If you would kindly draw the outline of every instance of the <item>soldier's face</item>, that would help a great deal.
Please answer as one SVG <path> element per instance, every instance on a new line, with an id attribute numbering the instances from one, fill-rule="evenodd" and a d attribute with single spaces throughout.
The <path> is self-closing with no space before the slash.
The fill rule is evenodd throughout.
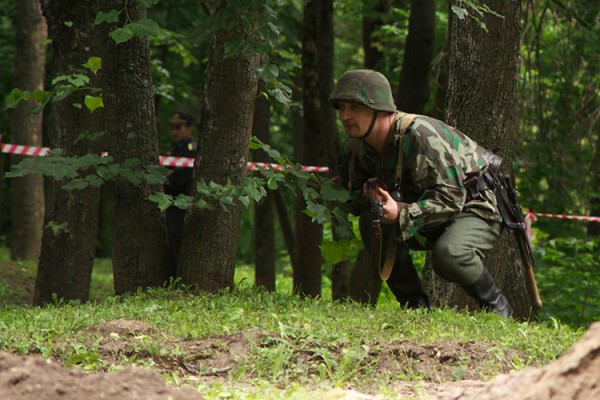
<path id="1" fill-rule="evenodd" d="M 371 123 L 374 113 L 372 109 L 356 103 L 344 102 L 340 102 L 338 105 L 338 115 L 348 136 L 352 138 L 359 138 L 367 131 Z"/>
<path id="2" fill-rule="evenodd" d="M 176 142 L 186 139 L 191 136 L 192 132 L 192 127 L 185 124 L 185 121 L 171 121 L 171 135 L 172 139 Z"/>

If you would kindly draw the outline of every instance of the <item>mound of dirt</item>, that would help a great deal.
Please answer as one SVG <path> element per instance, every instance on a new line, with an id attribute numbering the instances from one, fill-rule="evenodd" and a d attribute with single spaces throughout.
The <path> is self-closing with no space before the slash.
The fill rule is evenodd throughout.
<path id="1" fill-rule="evenodd" d="M 0 392 L 2 400 L 29 400 L 33 399 L 46 400 L 60 399 L 65 400 L 105 400 L 109 399 L 132 400 L 150 399 L 155 400 L 171 398 L 175 400 L 197 400 L 203 397 L 191 388 L 184 388 L 180 389 L 168 386 L 158 373 L 147 370 L 129 368 L 111 373 L 96 373 L 88 374 L 76 369 L 66 369 L 53 360 L 44 359 L 38 356 L 19 356 L 7 353 L 0 353 Z"/>
<path id="2" fill-rule="evenodd" d="M 458 400 L 477 400 L 481 399 L 494 400 L 514 399 L 523 400 L 595 400 L 600 399 L 600 322 L 596 322 L 589 329 L 583 337 L 562 356 L 556 361 L 542 368 L 530 368 L 518 373 L 501 375 L 497 377 L 488 385 L 474 389 L 458 389 L 451 395 L 446 395 L 440 398 Z"/>

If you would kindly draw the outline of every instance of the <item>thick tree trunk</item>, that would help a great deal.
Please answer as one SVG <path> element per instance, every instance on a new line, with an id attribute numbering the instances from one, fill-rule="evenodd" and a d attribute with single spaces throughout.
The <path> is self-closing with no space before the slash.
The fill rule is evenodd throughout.
<path id="1" fill-rule="evenodd" d="M 61 188 L 67 182 L 59 182 L 48 179 L 46 183 L 46 209 L 41 252 L 38 267 L 33 303 L 39 305 L 51 303 L 56 299 L 87 301 L 88 296 L 95 250 L 98 219 L 99 190 L 92 188 L 74 191 L 66 191 Z M 52 40 L 53 55 L 51 69 L 55 76 L 65 75 L 73 73 L 72 66 L 84 64 L 90 56 L 98 55 L 97 39 L 92 24 L 95 16 L 90 5 L 75 0 L 58 2 L 45 0 L 41 5 L 48 22 L 49 35 Z M 98 152 L 98 145 L 88 140 L 77 140 L 83 133 L 101 130 L 99 123 L 103 110 L 98 110 L 90 115 L 86 108 L 78 109 L 72 104 L 83 104 L 84 93 L 78 92 L 52 105 L 51 113 L 50 146 L 63 148 L 65 156 L 75 156 Z M 70 21 L 73 25 L 67 26 L 66 21 Z"/>
<path id="2" fill-rule="evenodd" d="M 395 97 L 397 107 L 402 111 L 410 113 L 422 113 L 429 96 L 429 82 L 434 44 L 435 32 L 435 0 L 412 0 L 409 21 L 409 29 L 405 47 L 404 56 L 400 77 L 398 91 Z"/>
<path id="3" fill-rule="evenodd" d="M 104 98 L 108 151 L 119 165 L 130 159 L 140 160 L 142 167 L 158 164 L 158 146 L 154 112 L 153 89 L 148 39 L 144 37 L 135 37 L 123 43 L 117 44 L 104 32 L 101 36 L 106 38 L 102 72 L 104 83 Z M 162 185 L 152 185 L 142 181 L 134 185 L 122 177 L 109 184 L 112 197 L 112 255 L 115 293 L 119 294 L 149 287 L 160 287 L 167 279 L 171 269 L 167 241 L 165 217 L 147 197 L 162 190 Z M 126 5 L 126 13 L 121 13 L 121 24 L 128 18 L 131 22 L 146 18 L 146 12 L 137 1 L 129 1 Z M 104 12 L 119 8 L 120 1 L 108 2 L 101 2 Z M 120 24 L 103 24 L 102 28 L 113 30 Z"/>
<path id="4" fill-rule="evenodd" d="M 44 192 L 43 177 L 39 175 L 30 175 L 11 180 L 11 194 L 12 220 L 10 250 L 11 260 L 17 260 L 28 259 L 37 261 L 40 255 L 44 209 Z M 16 25 L 16 48 L 14 85 L 22 90 L 31 91 L 35 89 L 43 90 L 44 86 L 46 59 L 46 51 L 47 25 L 41 11 L 39 0 L 22 0 L 18 2 Z M 31 146 L 42 146 L 42 125 L 43 113 L 29 114 L 33 105 L 29 103 L 20 105 L 11 112 L 11 139 L 13 143 Z M 12 155 L 11 164 L 18 164 L 24 156 Z"/>
<path id="5" fill-rule="evenodd" d="M 275 263 L 276 253 L 274 235 L 274 198 L 271 193 L 261 200 L 254 208 L 255 276 L 255 285 L 260 286 L 270 291 L 275 291 L 276 285 Z M 270 111 L 269 102 L 265 96 L 260 94 L 264 89 L 264 82 L 260 81 L 258 89 L 253 122 L 253 134 L 264 143 L 270 143 Z M 252 156 L 254 161 L 261 162 L 271 162 L 268 156 L 261 150 L 253 152 Z"/>
<path id="6" fill-rule="evenodd" d="M 225 0 L 219 2 L 218 16 L 228 17 L 228 26 L 247 29 L 233 30 L 222 29 L 213 33 L 205 87 L 206 103 L 203 112 L 203 144 L 200 148 L 194 168 L 195 179 L 199 181 L 236 185 L 241 184 L 246 174 L 249 143 L 258 81 L 257 70 L 260 58 L 258 54 L 251 51 L 240 55 L 225 54 L 225 45 L 230 41 L 244 41 L 251 38 L 253 27 L 243 23 L 252 19 L 261 9 L 262 2 L 244 2 L 244 9 L 232 10 L 233 1 Z M 180 263 L 180 275 L 184 283 L 194 285 L 201 290 L 213 292 L 234 286 L 235 259 L 240 221 L 240 204 L 236 203 L 223 208 L 220 204 L 213 210 L 190 209 L 186 216 Z"/>
<path id="7" fill-rule="evenodd" d="M 467 18 L 460 20 L 451 14 L 450 34 L 451 38 L 447 122 L 462 131 L 482 145 L 491 149 L 500 149 L 496 152 L 504 159 L 504 172 L 510 172 L 513 153 L 513 145 L 518 133 L 515 118 L 517 65 L 520 35 L 519 22 L 520 6 L 517 0 L 506 1 L 495 0 L 486 3 L 503 18 L 486 13 L 482 18 L 490 32 L 483 30 L 474 20 Z M 532 304 L 526 288 L 524 269 L 513 238 L 504 233 L 493 252 L 486 255 L 485 264 L 511 303 L 516 317 L 530 318 Z M 461 289 L 434 276 L 429 271 L 428 276 L 434 280 L 427 285 L 430 296 L 436 305 L 468 306 L 471 310 L 477 306 Z"/>
<path id="8" fill-rule="evenodd" d="M 333 4 L 332 0 L 318 1 L 311 0 L 304 3 L 303 15 L 302 63 L 303 69 L 303 101 L 304 125 L 302 138 L 298 154 L 300 163 L 307 165 L 329 165 L 332 169 L 337 163 L 331 159 L 338 152 L 337 133 L 334 110 L 328 103 L 328 97 L 333 85 Z M 314 223 L 301 211 L 306 208 L 303 200 L 298 198 L 296 214 L 296 254 L 298 258 L 298 268 L 294 268 L 294 291 L 302 295 L 317 296 L 321 295 L 321 271 L 322 259 L 319 247 L 322 240 L 322 226 Z"/>

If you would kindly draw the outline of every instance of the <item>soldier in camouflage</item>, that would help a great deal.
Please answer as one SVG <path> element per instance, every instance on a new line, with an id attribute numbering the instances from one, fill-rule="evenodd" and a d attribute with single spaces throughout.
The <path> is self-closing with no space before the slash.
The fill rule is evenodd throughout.
<path id="1" fill-rule="evenodd" d="M 370 249 L 372 212 L 369 197 L 376 196 L 381 202 L 380 219 L 383 225 L 383 236 L 394 235 L 397 248 L 392 271 L 387 283 L 399 302 L 406 307 L 428 307 L 428 300 L 407 249 L 431 250 L 433 269 L 440 277 L 458 284 L 484 308 L 494 310 L 503 317 L 512 315 L 512 308 L 482 263 L 482 252 L 492 249 L 501 231 L 501 219 L 492 190 L 478 183 L 489 163 L 484 156 L 487 150 L 456 129 L 438 120 L 424 116 L 409 115 L 396 110 L 388 80 L 380 73 L 370 70 L 351 70 L 341 76 L 329 99 L 336 109 L 348 137 L 342 149 L 340 160 L 341 178 L 352 194 L 351 213 L 360 216 L 361 235 L 366 248 Z"/>

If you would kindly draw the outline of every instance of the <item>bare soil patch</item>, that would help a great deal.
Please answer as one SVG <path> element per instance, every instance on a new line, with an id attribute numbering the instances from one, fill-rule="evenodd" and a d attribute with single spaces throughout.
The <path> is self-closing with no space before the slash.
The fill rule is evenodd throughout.
<path id="1" fill-rule="evenodd" d="M 123 365 L 119 371 L 86 373 L 77 368 L 68 368 L 53 360 L 45 360 L 38 356 L 22 356 L 0 352 L 0 391 L 3 400 L 48 399 L 84 399 L 88 400 L 111 399 L 166 399 L 170 397 L 176 400 L 201 399 L 201 395 L 190 387 L 175 387 L 164 382 L 160 373 L 171 372 L 183 377 L 193 377 L 196 382 L 203 380 L 226 380 L 228 373 L 246 362 L 251 351 L 275 345 L 280 339 L 276 333 L 251 329 L 237 334 L 196 341 L 186 340 L 168 335 L 141 321 L 116 320 L 87 328 L 90 343 L 97 343 L 97 353 L 105 365 Z M 600 323 L 593 325 L 581 341 L 556 362 L 540 369 L 532 368 L 509 375 L 511 352 L 474 341 L 464 343 L 449 341 L 423 345 L 403 341 L 371 343 L 368 347 L 372 362 L 369 366 L 371 373 L 390 375 L 391 388 L 400 394 L 428 399 L 454 399 L 459 400 L 484 399 L 574 399 L 583 400 L 600 398 L 600 390 L 598 386 L 600 366 Z M 367 387 L 357 387 L 353 389 L 321 392 L 317 398 L 358 399 L 378 399 L 376 393 Z M 304 368 L 306 375 L 316 374 L 314 368 L 320 357 L 317 352 L 297 350 L 292 359 L 298 368 Z M 405 382 L 396 378 L 408 373 L 423 376 L 421 382 Z M 152 365 L 152 370 L 144 368 L 131 368 L 125 365 L 132 359 Z M 343 349 L 328 348 L 329 353 L 341 357 Z M 491 372 L 501 374 L 487 384 L 486 375 Z"/>

